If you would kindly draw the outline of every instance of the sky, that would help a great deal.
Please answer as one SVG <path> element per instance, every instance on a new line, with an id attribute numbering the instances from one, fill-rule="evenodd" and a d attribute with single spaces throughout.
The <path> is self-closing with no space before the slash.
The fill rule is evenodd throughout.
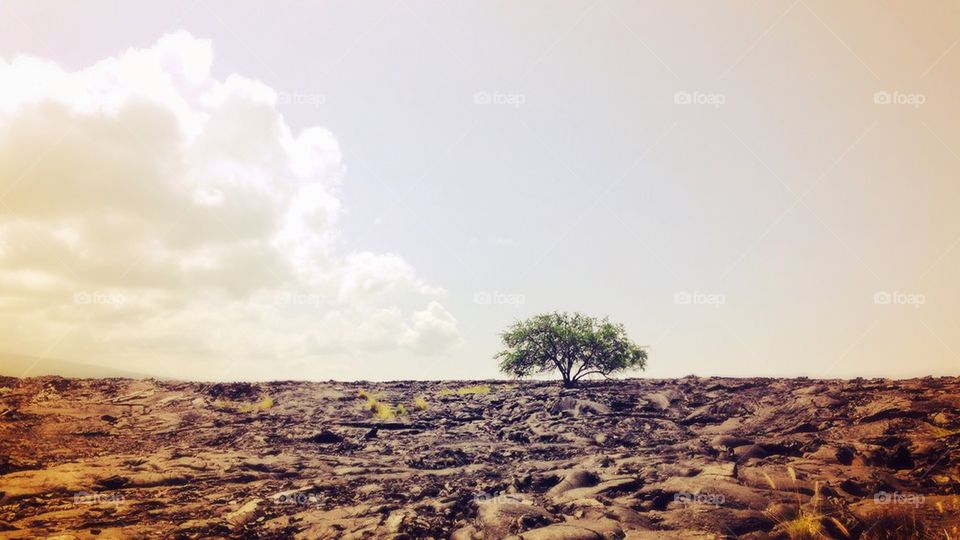
<path id="1" fill-rule="evenodd" d="M 578 311 L 623 323 L 633 340 L 650 348 L 646 377 L 699 375 L 848 377 L 948 375 L 959 373 L 960 177 L 960 5 L 954 2 L 834 2 L 813 0 L 708 2 L 543 1 L 539 2 L 167 2 L 156 4 L 0 0 L 0 353 L 66 361 L 182 379 L 223 380 L 314 379 L 472 379 L 497 377 L 498 333 L 514 320 L 549 311 Z"/>

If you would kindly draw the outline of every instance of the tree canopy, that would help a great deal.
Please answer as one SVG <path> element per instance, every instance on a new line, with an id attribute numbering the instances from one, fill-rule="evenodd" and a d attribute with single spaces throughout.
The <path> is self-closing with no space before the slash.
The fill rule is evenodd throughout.
<path id="1" fill-rule="evenodd" d="M 629 339 L 622 324 L 611 323 L 607 318 L 600 319 L 577 313 L 559 313 L 555 312 L 536 316 L 514 323 L 500 335 L 505 348 L 495 356 L 502 372 L 520 378 L 538 374 L 548 373 L 555 369 L 560 372 L 565 387 L 572 387 L 585 376 L 598 374 L 604 376 L 630 369 L 644 369 L 648 354 L 643 347 L 635 344 Z"/>

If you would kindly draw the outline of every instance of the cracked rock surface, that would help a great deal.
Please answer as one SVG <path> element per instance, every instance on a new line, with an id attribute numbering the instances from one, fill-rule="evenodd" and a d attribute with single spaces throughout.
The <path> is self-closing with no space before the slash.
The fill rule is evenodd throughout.
<path id="1" fill-rule="evenodd" d="M 572 391 L 547 382 L 232 383 L 210 384 L 144 380 L 37 378 L 0 378 L 0 538 L 392 538 L 523 539 L 788 538 L 798 521 L 811 522 L 825 538 L 958 538 L 960 524 L 960 378 L 850 380 L 688 378 L 668 380 L 638 379 L 592 382 Z M 406 414 L 376 417 L 362 392 L 395 409 L 404 404 Z M 456 393 L 459 387 L 487 384 L 489 393 Z"/>

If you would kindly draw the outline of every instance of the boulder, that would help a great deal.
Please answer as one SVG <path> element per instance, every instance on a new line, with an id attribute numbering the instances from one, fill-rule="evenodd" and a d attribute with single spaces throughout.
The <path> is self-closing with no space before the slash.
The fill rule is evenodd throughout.
<path id="1" fill-rule="evenodd" d="M 606 414 L 610 413 L 610 408 L 605 405 L 592 401 L 579 399 L 568 396 L 559 399 L 549 410 L 553 414 L 567 413 L 577 417 L 586 414 Z"/>
<path id="2" fill-rule="evenodd" d="M 835 456 L 838 462 L 843 465 L 851 465 L 855 456 L 855 452 L 854 449 L 848 446 L 843 446 L 836 450 Z"/>
<path id="3" fill-rule="evenodd" d="M 616 521 L 608 519 L 593 519 L 589 520 L 572 520 L 531 530 L 520 535 L 521 540 L 612 540 L 624 538 L 624 533 Z"/>
<path id="4" fill-rule="evenodd" d="M 753 444 L 755 442 L 751 439 L 729 435 L 718 435 L 711 441 L 711 445 L 717 448 L 732 449 Z"/>
<path id="5" fill-rule="evenodd" d="M 503 538 L 522 531 L 551 524 L 556 521 L 553 515 L 541 508 L 534 505 L 510 501 L 495 500 L 478 503 L 478 517 L 484 538 Z"/>
<path id="6" fill-rule="evenodd" d="M 557 499 L 563 501 L 571 501 L 579 499 L 593 499 L 599 496 L 603 496 L 631 490 L 639 486 L 641 482 L 633 477 L 622 477 L 604 481 L 592 486 L 570 489 L 558 495 Z"/>
<path id="7" fill-rule="evenodd" d="M 561 495 L 568 491 L 579 488 L 594 486 L 599 482 L 599 478 L 594 472 L 578 469 L 568 472 L 561 482 L 547 491 L 547 496 L 556 497 Z"/>
<path id="8" fill-rule="evenodd" d="M 263 510 L 262 506 L 263 500 L 258 498 L 249 501 L 236 510 L 230 513 L 225 516 L 226 521 L 235 528 L 239 528 L 259 517 Z"/>
<path id="9" fill-rule="evenodd" d="M 768 456 L 768 453 L 761 445 L 753 444 L 738 447 L 734 450 L 734 454 L 736 457 L 738 462 L 743 462 L 752 459 L 760 459 Z"/>
<path id="10" fill-rule="evenodd" d="M 671 404 L 671 401 L 669 397 L 663 393 L 659 392 L 644 396 L 648 404 L 649 408 L 656 410 L 663 411 L 669 409 Z"/>
<path id="11" fill-rule="evenodd" d="M 343 437 L 329 430 L 324 430 L 312 435 L 306 439 L 309 442 L 324 444 L 335 444 L 344 441 Z"/>

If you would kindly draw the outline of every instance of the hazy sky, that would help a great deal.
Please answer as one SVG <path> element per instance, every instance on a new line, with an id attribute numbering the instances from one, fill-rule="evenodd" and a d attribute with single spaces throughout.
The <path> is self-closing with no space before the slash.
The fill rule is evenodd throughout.
<path id="1" fill-rule="evenodd" d="M 182 378 L 231 379 L 480 378 L 496 376 L 497 333 L 516 318 L 553 310 L 577 310 L 622 321 L 635 341 L 650 346 L 649 376 L 721 375 L 898 376 L 960 373 L 958 317 L 960 254 L 960 5 L 955 2 L 618 2 L 400 2 L 93 2 L 0 1 L 0 338 L 3 352 L 50 357 Z"/>

